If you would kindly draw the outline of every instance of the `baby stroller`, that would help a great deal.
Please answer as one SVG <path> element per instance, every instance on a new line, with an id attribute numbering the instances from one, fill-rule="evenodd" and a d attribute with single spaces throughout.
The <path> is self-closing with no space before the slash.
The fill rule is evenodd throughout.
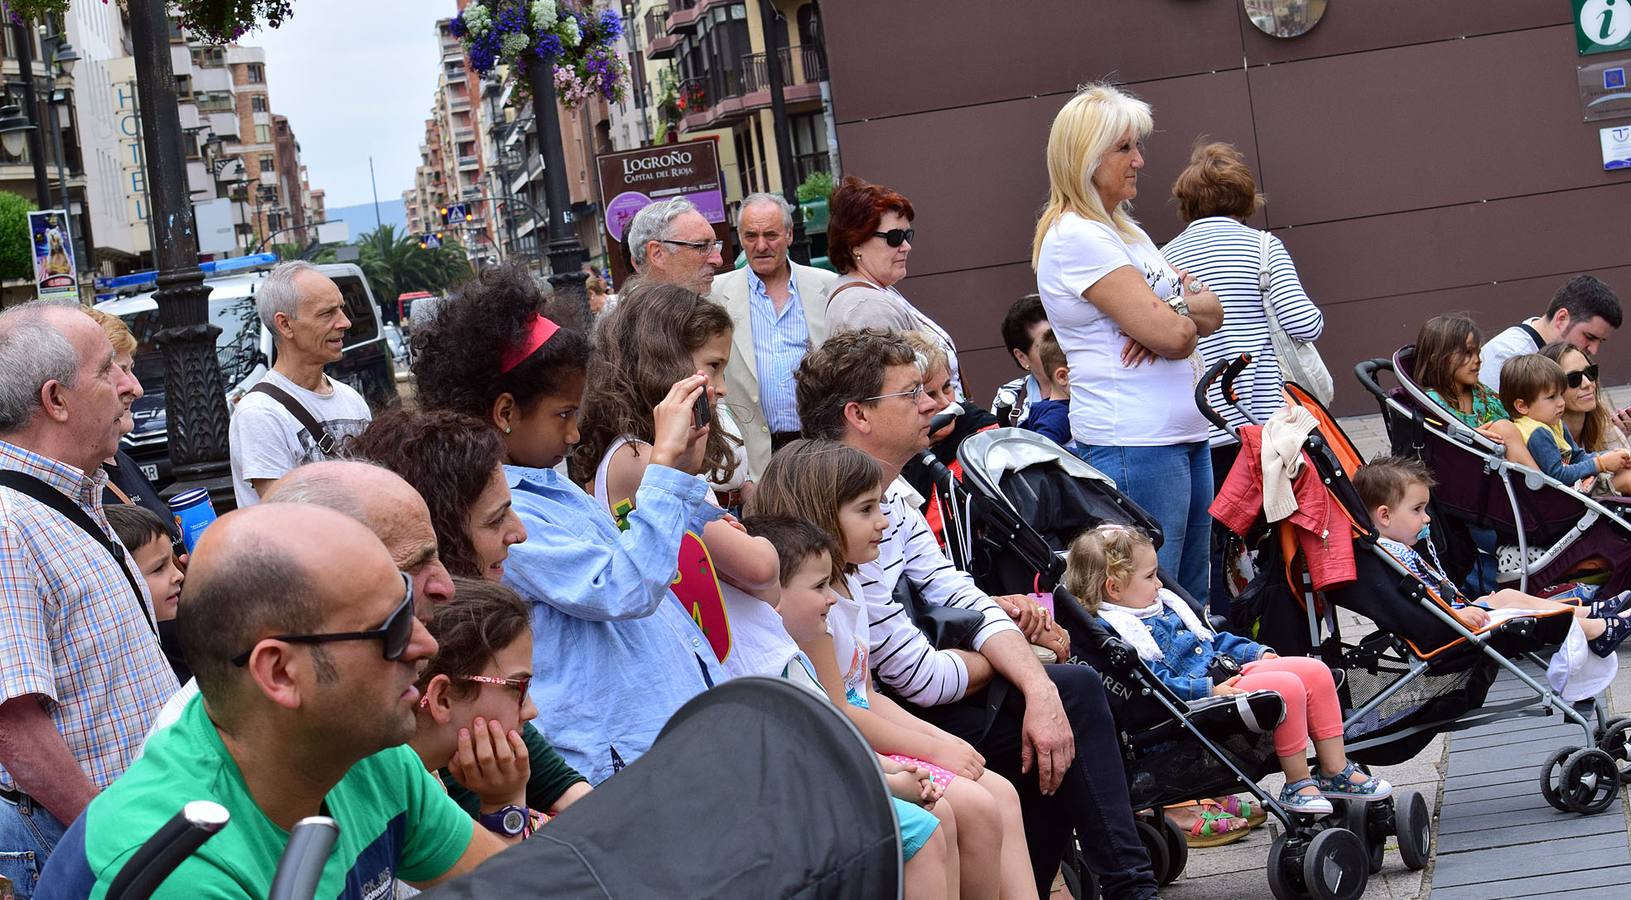
<path id="1" fill-rule="evenodd" d="M 1285 569 L 1320 656 L 1333 668 L 1347 671 L 1340 694 L 1344 707 L 1344 737 L 1350 758 L 1365 765 L 1393 765 L 1413 757 L 1438 733 L 1462 730 L 1509 718 L 1558 714 L 1582 729 L 1586 746 L 1561 750 L 1543 768 L 1542 793 L 1555 808 L 1582 813 L 1599 813 L 1616 801 L 1621 775 L 1613 757 L 1597 746 L 1600 737 L 1587 717 L 1518 665 L 1517 659 L 1561 645 L 1573 621 L 1567 610 L 1507 618 L 1475 632 L 1462 625 L 1451 613 L 1450 601 L 1423 583 L 1378 543 L 1369 516 L 1349 478 L 1362 462 L 1352 443 L 1319 401 L 1294 384 L 1286 385 L 1286 400 L 1307 410 L 1319 424 L 1303 444 L 1303 456 L 1351 525 L 1357 580 L 1322 592 L 1313 591 L 1301 575 L 1302 559 L 1288 554 Z M 1345 643 L 1333 607 L 1345 608 L 1370 620 L 1378 630 L 1353 644 Z M 1213 366 L 1196 392 L 1199 399 L 1210 382 L 1222 377 L 1223 396 L 1233 404 L 1232 381 L 1250 360 L 1245 356 Z M 1534 695 L 1486 703 L 1489 688 L 1504 670 Z M 1406 852 L 1408 827 L 1400 829 L 1400 848 L 1407 864 L 1425 860 L 1425 853 Z M 1267 525 L 1259 518 L 1256 528 L 1285 532 L 1289 524 Z M 1213 409 L 1202 407 L 1212 422 L 1228 427 Z M 1412 816 L 1400 806 L 1401 825 Z"/>
<path id="2" fill-rule="evenodd" d="M 1102 678 L 1116 719 L 1134 808 L 1153 809 L 1203 796 L 1248 791 L 1282 824 L 1268 855 L 1267 878 L 1275 897 L 1355 898 L 1362 894 L 1370 873 L 1365 845 L 1334 816 L 1318 820 L 1290 814 L 1256 782 L 1278 768 L 1271 733 L 1284 716 L 1283 700 L 1271 691 L 1186 702 L 1164 686 L 1126 644 L 1097 625 L 1058 582 L 1064 571 L 1063 551 L 1079 532 L 1107 521 L 1142 528 L 1159 544 L 1160 527 L 1147 513 L 1119 492 L 1111 480 L 1043 436 L 1016 429 L 997 429 L 970 436 L 958 450 L 964 481 L 942 488 L 957 512 L 955 530 L 948 521 L 948 541 L 958 543 L 981 587 L 989 593 L 1053 590 L 1057 620 L 1071 634 L 1071 663 L 1091 665 Z M 1183 833 L 1164 815 L 1141 815 L 1138 826 L 1161 884 L 1169 884 L 1184 872 L 1188 849 Z M 1163 575 L 1164 584 L 1193 605 L 1173 580 Z"/>

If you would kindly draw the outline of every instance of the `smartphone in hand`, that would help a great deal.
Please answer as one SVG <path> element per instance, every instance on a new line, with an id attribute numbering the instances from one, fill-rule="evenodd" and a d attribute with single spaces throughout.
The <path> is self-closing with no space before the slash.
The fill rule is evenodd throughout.
<path id="1" fill-rule="evenodd" d="M 710 424 L 712 417 L 709 392 L 705 386 L 695 401 L 693 412 L 693 428 L 703 428 Z"/>

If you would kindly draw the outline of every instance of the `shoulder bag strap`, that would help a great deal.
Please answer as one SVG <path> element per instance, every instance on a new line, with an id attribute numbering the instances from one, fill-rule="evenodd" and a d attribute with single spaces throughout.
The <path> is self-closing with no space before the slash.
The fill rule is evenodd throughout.
<path id="1" fill-rule="evenodd" d="M 1534 343 L 1537 351 L 1545 346 L 1545 341 L 1538 331 L 1526 321 L 1519 323 L 1519 327 L 1528 334 Z"/>
<path id="2" fill-rule="evenodd" d="M 855 287 L 874 287 L 862 281 L 852 281 L 839 286 L 834 290 L 829 293 L 826 302 L 826 308 L 829 312 L 832 303 L 836 296 L 846 290 Z"/>
<path id="3" fill-rule="evenodd" d="M 91 537 L 109 553 L 124 576 L 146 617 L 150 628 L 157 632 L 151 612 L 142 598 L 142 592 L 125 561 L 125 553 L 118 541 L 109 537 L 88 513 L 62 493 L 36 477 L 14 470 L 2 470 L 0 474 L 0 486 L 7 487 L 41 502 L 66 518 Z"/>
<path id="4" fill-rule="evenodd" d="M 1280 326 L 1270 296 L 1269 232 L 1265 231 L 1259 231 L 1259 253 L 1258 282 L 1263 305 L 1270 330 L 1278 330 Z"/>
<path id="5" fill-rule="evenodd" d="M 301 403 L 287 392 L 279 387 L 263 380 L 250 388 L 249 393 L 262 393 L 272 398 L 287 410 L 300 424 L 313 440 L 318 450 L 326 456 L 332 454 L 337 444 L 334 438 L 322 426 L 318 421 Z"/>

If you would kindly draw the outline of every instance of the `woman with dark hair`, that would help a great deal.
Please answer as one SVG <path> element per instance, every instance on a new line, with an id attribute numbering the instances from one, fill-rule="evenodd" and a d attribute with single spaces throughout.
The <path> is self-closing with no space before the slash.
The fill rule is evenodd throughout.
<path id="1" fill-rule="evenodd" d="M 829 334 L 848 329 L 876 328 L 903 332 L 925 330 L 946 347 L 953 389 L 959 402 L 965 397 L 955 344 L 945 330 L 907 301 L 895 285 L 907 275 L 907 259 L 912 248 L 914 210 L 908 198 L 882 185 L 872 184 L 852 175 L 845 177 L 829 199 L 828 257 L 840 276 L 828 293 L 827 325 Z"/>
<path id="2" fill-rule="evenodd" d="M 1583 449 L 1591 453 L 1631 448 L 1600 388 L 1598 367 L 1586 352 L 1565 341 L 1555 341 L 1542 348 L 1540 354 L 1557 363 L 1564 371 L 1567 383 L 1563 396 L 1565 407 L 1562 419 L 1563 426 Z M 1592 493 L 1631 495 L 1631 468 L 1619 472 L 1597 475 Z"/>
<path id="3" fill-rule="evenodd" d="M 635 492 L 637 505 L 620 528 L 602 506 L 554 469 L 578 441 L 577 411 L 582 399 L 589 348 L 584 338 L 539 314 L 544 302 L 530 276 L 516 269 L 497 269 L 468 282 L 415 335 L 420 406 L 469 414 L 497 428 L 503 445 L 507 488 L 528 537 L 510 548 L 502 579 L 530 604 L 534 637 L 531 697 L 545 719 L 552 742 L 568 762 L 596 785 L 643 754 L 671 715 L 688 700 L 725 676 L 715 657 L 703 647 L 707 638 L 671 593 L 682 537 L 713 518 L 705 499 L 710 493 L 705 482 L 680 469 L 680 460 L 701 459 L 710 429 L 693 425 L 693 411 L 708 379 L 702 374 L 683 374 L 653 404 L 648 465 Z"/>
<path id="4" fill-rule="evenodd" d="M 526 540 L 527 532 L 512 508 L 512 501 L 503 466 L 504 445 L 498 432 L 479 419 L 449 410 L 420 410 L 398 407 L 379 415 L 349 447 L 350 455 L 383 465 L 407 480 L 426 501 L 437 538 L 440 558 L 452 575 L 500 580 L 510 546 Z"/>

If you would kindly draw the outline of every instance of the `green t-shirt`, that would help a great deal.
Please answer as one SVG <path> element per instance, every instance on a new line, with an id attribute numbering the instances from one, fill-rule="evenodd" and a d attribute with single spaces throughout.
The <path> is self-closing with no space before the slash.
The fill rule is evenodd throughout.
<path id="1" fill-rule="evenodd" d="M 107 790 L 93 800 L 76 828 L 57 848 L 69 857 L 52 861 L 53 883 L 43 895 L 101 898 L 132 853 L 188 801 L 206 799 L 222 804 L 232 814 L 228 826 L 208 840 L 161 885 L 154 897 L 266 897 L 289 834 L 266 818 L 255 804 L 237 766 L 205 712 L 201 697 L 194 697 L 175 725 L 155 735 L 143 755 Z M 358 761 L 324 799 L 324 813 L 337 821 L 340 834 L 317 889 L 317 897 L 359 900 L 391 895 L 393 878 L 413 883 L 430 881 L 449 871 L 470 844 L 474 823 L 447 795 L 411 749 L 402 744 Z"/>
<path id="2" fill-rule="evenodd" d="M 529 808 L 541 812 L 547 812 L 568 788 L 587 779 L 569 765 L 542 734 L 528 721 L 523 724 L 521 736 L 528 749 L 530 772 L 526 792 L 526 801 Z M 460 784 L 444 769 L 439 773 L 450 797 L 473 818 L 480 813 L 480 797 Z"/>

